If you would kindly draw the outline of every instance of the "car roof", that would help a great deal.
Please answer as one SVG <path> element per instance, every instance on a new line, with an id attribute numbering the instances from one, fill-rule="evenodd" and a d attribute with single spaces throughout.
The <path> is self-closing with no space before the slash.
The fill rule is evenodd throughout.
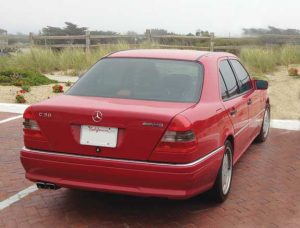
<path id="1" fill-rule="evenodd" d="M 113 58 L 148 58 L 167 59 L 182 60 L 195 61 L 200 59 L 201 57 L 206 56 L 218 57 L 227 56 L 233 56 L 232 54 L 223 52 L 212 52 L 204 51 L 190 50 L 168 49 L 137 49 L 133 50 L 128 50 L 116 52 L 109 55 L 106 57 Z"/>

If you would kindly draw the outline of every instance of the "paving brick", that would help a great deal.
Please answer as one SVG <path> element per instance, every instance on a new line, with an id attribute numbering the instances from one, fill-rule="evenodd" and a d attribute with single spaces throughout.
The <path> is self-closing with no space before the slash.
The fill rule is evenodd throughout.
<path id="1" fill-rule="evenodd" d="M 198 197 L 184 201 L 153 198 L 144 198 L 87 191 L 60 189 L 56 191 L 44 190 L 39 190 L 33 193 L 0 212 L 0 227 L 173 227 L 279 227 L 300 227 L 300 169 L 300 132 L 272 129 L 268 141 L 262 144 L 253 144 L 242 157 L 235 167 L 232 184 L 231 193 L 225 203 L 218 205 L 211 200 L 208 194 L 203 194 Z M 23 169 L 19 161 L 19 150 L 22 146 L 22 140 L 21 119 L 1 125 L 0 135 L 0 201 L 33 184 L 25 180 Z"/>
<path id="2" fill-rule="evenodd" d="M 1 124 L 0 125 L 0 165 L 1 163 L 0 170 L 0 201 L 5 199 L 13 195 L 27 187 L 32 184 L 24 178 L 24 170 L 20 162 L 19 154 L 20 148 L 24 147 L 23 146 L 22 125 L 22 118 L 16 120 Z"/>
<path id="3" fill-rule="evenodd" d="M 17 116 L 20 114 L 8 113 L 0 112 L 0 121 L 11 117 Z"/>

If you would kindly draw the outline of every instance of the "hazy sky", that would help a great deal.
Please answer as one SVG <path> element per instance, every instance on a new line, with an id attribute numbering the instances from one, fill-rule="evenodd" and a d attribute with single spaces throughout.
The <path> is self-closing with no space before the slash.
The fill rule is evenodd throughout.
<path id="1" fill-rule="evenodd" d="M 300 13 L 300 0 L 228 0 L 159 0 L 108 0 L 104 1 L 100 0 L 49 0 L 45 1 L 41 0 L 1 0 L 0 7 L 0 28 L 6 29 L 9 33 L 24 32 L 22 33 L 37 32 L 43 27 L 48 25 L 55 26 L 63 26 L 66 20 L 91 29 L 104 30 L 111 30 L 123 33 L 129 30 L 133 30 L 142 33 L 148 28 L 163 28 L 172 32 L 183 33 L 194 32 L 198 29 L 213 31 L 219 36 L 240 35 L 242 27 L 266 27 L 270 25 L 283 28 L 296 28 L 300 29 L 300 20 L 297 18 Z"/>

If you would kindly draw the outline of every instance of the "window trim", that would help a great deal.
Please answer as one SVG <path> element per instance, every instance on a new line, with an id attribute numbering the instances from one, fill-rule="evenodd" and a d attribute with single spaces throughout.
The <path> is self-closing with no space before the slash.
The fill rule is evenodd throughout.
<path id="1" fill-rule="evenodd" d="M 236 82 L 238 87 L 239 93 L 236 94 L 236 95 L 229 97 L 225 99 L 222 98 L 222 94 L 220 82 L 218 79 L 219 87 L 219 94 L 220 100 L 222 100 L 224 102 L 237 98 L 246 94 L 250 92 L 251 90 L 252 92 L 254 88 L 251 82 L 251 88 L 250 90 L 247 90 L 242 93 L 241 94 L 240 86 L 237 80 L 236 72 L 232 68 L 232 64 L 231 66 L 230 60 L 235 60 L 239 62 L 243 67 L 247 73 L 250 80 L 251 81 L 251 78 L 249 73 L 243 65 L 237 58 L 221 57 L 218 61 L 218 73 L 219 77 L 223 77 L 220 71 L 220 63 L 223 61 L 227 61 L 229 64 L 232 70 L 235 77 Z M 227 86 L 224 79 L 224 82 L 227 89 Z M 228 89 L 227 92 L 228 94 Z"/>
<path id="2" fill-rule="evenodd" d="M 219 76 L 221 76 L 223 78 L 225 86 L 227 90 L 227 94 L 229 95 L 228 89 L 224 78 L 220 70 L 220 63 L 223 61 L 227 61 L 227 62 L 229 65 L 231 69 L 235 79 L 238 90 L 238 93 L 232 96 L 228 96 L 228 98 L 224 99 L 222 97 L 221 87 L 219 83 L 219 93 L 221 100 L 225 101 L 230 100 L 233 98 L 237 97 L 237 96 L 241 95 L 240 90 L 240 89 L 235 73 L 232 68 L 232 67 L 229 62 L 228 59 L 228 57 L 226 57 L 221 59 L 218 62 L 218 71 Z"/>
<path id="3" fill-rule="evenodd" d="M 232 58 L 228 58 L 228 61 L 234 73 L 239 87 L 239 91 L 241 92 L 241 86 L 243 85 L 240 85 L 237 74 L 232 63 L 231 64 L 231 60 L 235 60 L 236 61 L 240 64 L 247 74 L 248 77 L 250 82 L 251 82 L 251 78 L 249 73 L 244 66 L 238 59 Z M 242 93 L 239 94 L 242 94 L 253 89 L 253 87 L 252 83 L 250 83 L 251 87 L 251 88 L 247 90 Z"/>
<path id="4" fill-rule="evenodd" d="M 223 98 L 222 93 L 221 85 L 219 85 L 219 86 L 221 90 L 220 89 L 221 99 L 224 100 L 230 98 L 227 86 L 224 79 L 223 75 L 220 70 L 219 68 L 219 84 L 221 79 L 222 80 L 224 84 L 226 89 L 226 93 L 227 97 L 225 98 Z"/>

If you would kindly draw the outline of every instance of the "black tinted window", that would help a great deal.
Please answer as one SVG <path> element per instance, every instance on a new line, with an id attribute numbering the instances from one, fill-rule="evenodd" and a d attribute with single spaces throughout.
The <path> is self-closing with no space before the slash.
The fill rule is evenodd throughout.
<path id="1" fill-rule="evenodd" d="M 119 98 L 166 101 L 183 102 L 195 102 L 199 100 L 203 79 L 203 72 L 202 65 L 194 62 L 169 60 L 128 58 L 108 58 L 100 61 L 91 68 L 67 93 L 68 95 L 89 96 Z"/>
<path id="2" fill-rule="evenodd" d="M 220 66 L 220 70 L 221 76 L 223 76 L 225 82 L 226 88 L 227 88 L 229 97 L 236 95 L 238 92 L 238 87 L 235 76 L 227 60 L 223 60 L 225 61 L 221 61 Z"/>
<path id="3" fill-rule="evenodd" d="M 220 80 L 221 93 L 222 99 L 224 99 L 228 98 L 228 92 L 223 78 L 221 74 L 219 78 Z"/>
<path id="4" fill-rule="evenodd" d="M 231 63 L 233 67 L 236 74 L 237 78 L 240 88 L 240 92 L 242 93 L 246 91 L 251 89 L 251 83 L 250 78 L 247 72 L 244 68 L 240 63 L 239 61 L 235 60 L 230 60 Z"/>

